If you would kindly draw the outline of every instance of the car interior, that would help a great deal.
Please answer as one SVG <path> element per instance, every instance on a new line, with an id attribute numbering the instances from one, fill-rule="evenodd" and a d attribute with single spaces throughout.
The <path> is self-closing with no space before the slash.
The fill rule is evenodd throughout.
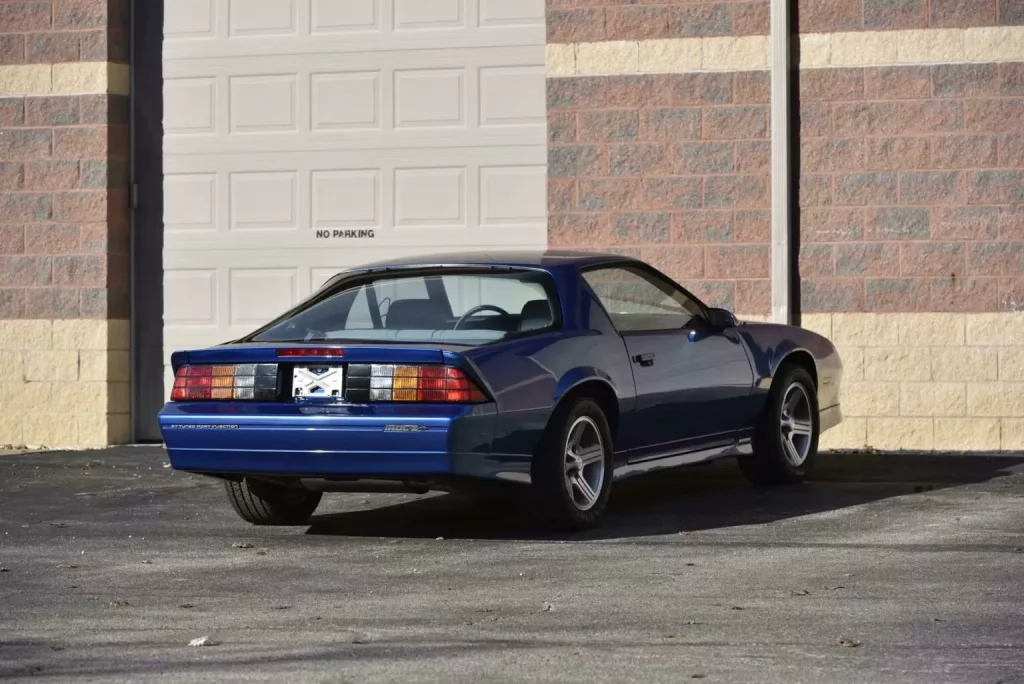
<path id="1" fill-rule="evenodd" d="M 557 318 L 549 299 L 537 297 L 548 293 L 535 274 L 499 275 L 460 274 L 439 276 L 430 275 L 378 280 L 354 285 L 300 312 L 279 326 L 275 339 L 305 341 L 338 339 L 377 341 L 419 341 L 478 344 L 551 328 Z"/>

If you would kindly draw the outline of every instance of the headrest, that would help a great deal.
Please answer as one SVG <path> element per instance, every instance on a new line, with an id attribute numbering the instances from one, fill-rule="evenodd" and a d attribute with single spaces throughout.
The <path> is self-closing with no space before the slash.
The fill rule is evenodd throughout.
<path id="1" fill-rule="evenodd" d="M 519 326 L 519 331 L 535 330 L 545 328 L 552 324 L 553 319 L 550 304 L 547 300 L 531 300 L 524 305 L 521 312 Z"/>
<path id="2" fill-rule="evenodd" d="M 428 299 L 403 299 L 392 302 L 387 312 L 385 329 L 406 329 L 435 330 L 444 328 L 445 313 L 440 305 Z"/>

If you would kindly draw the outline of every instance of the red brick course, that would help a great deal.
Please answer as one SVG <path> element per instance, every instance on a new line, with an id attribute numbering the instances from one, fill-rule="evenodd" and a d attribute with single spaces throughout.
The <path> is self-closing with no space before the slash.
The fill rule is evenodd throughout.
<path id="1" fill-rule="evenodd" d="M 809 71 L 801 72 L 800 236 L 801 309 L 806 312 L 849 311 L 990 311 L 1011 307 L 1024 275 L 1024 137 L 1020 134 L 1024 111 L 1021 83 L 1022 64 L 974 64 Z"/>
<path id="2" fill-rule="evenodd" d="M 0 100 L 0 318 L 128 318 L 129 179 L 128 97 L 105 95 L 79 96 L 11 97 Z M 59 0 L 22 2 L 0 1 L 0 63 L 11 64 L 104 61 L 128 62 L 128 3 L 124 0 Z"/>
<path id="3" fill-rule="evenodd" d="M 648 39 L 717 36 L 766 35 L 769 31 L 769 0 L 638 0 L 626 3 L 619 0 L 548 0 L 547 27 L 548 43 L 595 42 L 613 40 L 643 40 Z"/>
<path id="4" fill-rule="evenodd" d="M 548 0 L 548 43 L 562 43 L 709 36 L 765 35 L 769 33 L 769 0 L 763 0 L 618 0 Z M 797 0 L 795 10 L 800 33 L 821 33 L 1015 25 L 1024 25 L 1024 0 Z"/>
<path id="5" fill-rule="evenodd" d="M 937 28 L 965 28 L 979 26 L 1024 25 L 1024 3 L 1019 0 L 797 0 L 797 14 L 800 33 L 820 33 Z"/>
<path id="6" fill-rule="evenodd" d="M 764 72 L 549 79 L 549 242 L 551 246 L 615 251 L 645 258 L 713 304 L 733 308 L 745 314 L 766 314 L 769 309 L 769 211 L 768 74 Z"/>
<path id="7" fill-rule="evenodd" d="M 129 58 L 128 6 L 127 0 L 61 0 L 24 2 L 4 0 L 0 5 L 0 64 L 46 64 L 85 61 L 107 61 L 127 63 Z"/>

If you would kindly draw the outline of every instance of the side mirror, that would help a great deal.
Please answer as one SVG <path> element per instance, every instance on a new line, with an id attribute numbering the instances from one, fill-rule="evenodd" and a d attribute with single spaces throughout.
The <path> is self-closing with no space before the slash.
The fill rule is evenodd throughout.
<path id="1" fill-rule="evenodd" d="M 708 317 L 708 323 L 715 328 L 727 328 L 737 326 L 737 321 L 734 315 L 730 312 L 724 309 L 718 308 L 712 308 L 707 311 Z"/>

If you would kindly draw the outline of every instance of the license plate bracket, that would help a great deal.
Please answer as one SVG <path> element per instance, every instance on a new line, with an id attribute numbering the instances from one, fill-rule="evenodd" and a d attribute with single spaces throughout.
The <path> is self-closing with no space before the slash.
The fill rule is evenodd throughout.
<path id="1" fill-rule="evenodd" d="M 293 368 L 292 387 L 292 394 L 294 398 L 325 399 L 339 399 L 343 396 L 344 386 L 344 371 L 341 365 L 312 364 L 314 365 L 298 365 Z"/>

